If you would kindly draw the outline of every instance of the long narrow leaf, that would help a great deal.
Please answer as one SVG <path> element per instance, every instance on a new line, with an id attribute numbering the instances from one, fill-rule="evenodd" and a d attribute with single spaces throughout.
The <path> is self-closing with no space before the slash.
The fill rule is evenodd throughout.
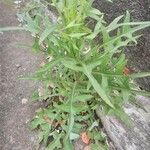
<path id="1" fill-rule="evenodd" d="M 8 31 L 12 31 L 21 30 L 25 30 L 25 28 L 23 27 L 0 27 L 0 33 Z"/>
<path id="2" fill-rule="evenodd" d="M 54 31 L 56 27 L 54 26 L 46 28 L 42 34 L 41 35 L 39 40 L 39 44 L 41 44 L 50 34 Z"/>
<path id="3" fill-rule="evenodd" d="M 139 90 L 131 89 L 124 88 L 122 87 L 110 86 L 111 87 L 118 90 L 124 90 L 128 91 L 137 95 L 150 96 L 150 92 L 143 91 Z"/>
<path id="4" fill-rule="evenodd" d="M 148 22 L 148 23 L 134 27 L 135 28 L 130 28 L 132 29 L 126 32 L 127 33 L 122 33 L 118 36 L 115 38 L 113 38 L 107 42 L 103 43 L 99 48 L 101 48 L 107 45 L 115 42 L 122 37 L 127 37 L 129 33 L 130 34 L 133 33 L 131 34 L 135 33 L 135 32 L 150 26 L 150 22 Z"/>
<path id="5" fill-rule="evenodd" d="M 69 121 L 69 123 L 68 127 L 69 125 L 68 130 L 66 137 L 67 140 L 69 136 L 70 138 L 70 134 L 73 128 L 74 124 L 74 116 L 73 105 L 74 95 L 75 97 L 74 93 L 75 95 L 76 82 L 74 85 L 70 99 L 70 115 L 69 113 L 70 117 L 68 123 Z"/>
<path id="6" fill-rule="evenodd" d="M 102 99 L 104 101 L 106 101 L 104 102 L 110 106 L 110 107 L 114 108 L 113 104 L 110 102 L 110 100 L 105 91 L 102 87 L 93 76 L 86 65 L 84 64 L 83 63 L 83 68 L 84 70 L 83 71 L 86 76 L 87 76 L 93 87 L 98 94 Z"/>
<path id="7" fill-rule="evenodd" d="M 132 78 L 138 78 L 149 77 L 150 76 L 150 72 L 144 72 L 140 73 L 134 73 L 129 76 Z"/>

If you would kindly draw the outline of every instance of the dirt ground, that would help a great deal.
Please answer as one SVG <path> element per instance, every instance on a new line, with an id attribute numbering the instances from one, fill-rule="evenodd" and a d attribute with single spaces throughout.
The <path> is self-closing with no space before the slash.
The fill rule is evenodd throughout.
<path id="1" fill-rule="evenodd" d="M 37 86 L 36 84 L 30 81 L 21 80 L 18 78 L 28 74 L 33 73 L 37 68 L 42 60 L 41 56 L 32 53 L 30 49 L 16 48 L 15 44 L 22 43 L 26 43 L 30 44 L 32 40 L 28 34 L 23 32 L 9 32 L 4 34 L 0 34 L 0 150 L 34 150 L 36 143 L 36 134 L 30 131 L 27 124 L 34 114 L 37 104 L 27 104 L 26 101 L 30 99 L 28 98 Z M 15 7 L 5 3 L 1 0 L 0 3 L 0 27 L 9 26 L 15 26 L 19 24 L 16 17 L 16 11 Z"/>

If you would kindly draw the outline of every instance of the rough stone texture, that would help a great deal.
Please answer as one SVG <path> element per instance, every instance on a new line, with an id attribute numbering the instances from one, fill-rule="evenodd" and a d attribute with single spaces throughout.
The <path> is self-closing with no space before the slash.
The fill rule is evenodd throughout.
<path id="1" fill-rule="evenodd" d="M 129 104 L 124 108 L 126 113 L 130 116 L 133 122 L 133 125 L 130 127 L 128 127 L 124 124 L 118 121 L 116 118 L 112 117 L 102 117 L 101 114 L 97 113 L 98 115 L 101 119 L 105 129 L 108 135 L 113 142 L 117 150 L 149 150 L 150 148 L 150 106 L 150 99 L 145 97 L 140 96 L 136 98 L 143 103 L 145 109 L 138 108 L 130 104 Z M 143 111 L 146 110 L 148 111 Z"/>
<path id="2" fill-rule="evenodd" d="M 106 19 L 109 23 L 110 22 L 116 17 L 120 15 L 125 14 L 126 10 L 129 10 L 130 14 L 131 12 L 132 20 L 137 21 L 150 21 L 150 0 L 113 0 L 114 2 L 115 3 L 106 2 L 106 0 L 95 0 L 94 5 L 97 8 L 106 13 Z M 125 50 L 125 54 L 126 53 L 129 60 L 129 64 L 133 70 L 134 69 L 136 71 L 150 71 L 150 28 L 143 30 L 143 37 L 139 39 L 138 45 L 136 47 L 132 47 Z M 142 88 L 146 90 L 150 91 L 150 77 L 149 77 L 142 79 L 138 79 L 137 81 Z"/>
<path id="3" fill-rule="evenodd" d="M 32 40 L 28 34 L 24 32 L 9 32 L 4 34 L 0 34 L 0 150 L 34 150 L 36 143 L 36 134 L 28 129 L 28 122 L 34 114 L 35 110 L 38 106 L 37 104 L 32 104 L 26 103 L 29 98 L 28 98 L 36 87 L 35 83 L 30 81 L 20 80 L 19 77 L 29 74 L 33 73 L 37 68 L 42 60 L 41 56 L 33 54 L 29 49 L 16 48 L 15 44 L 21 43 L 25 43 L 30 44 Z M 15 26 L 19 24 L 16 18 L 16 11 L 15 7 L 11 6 L 10 4 L 6 4 L 6 1 L 0 0 L 0 27 L 9 26 Z M 24 99 L 24 102 L 21 100 Z M 25 103 L 25 99 L 27 99 L 26 101 Z"/>
<path id="4" fill-rule="evenodd" d="M 130 128 L 126 126 L 115 118 L 113 117 L 104 117 L 99 116 L 101 119 L 103 123 L 105 129 L 108 135 L 113 142 L 114 142 L 116 149 L 121 150 L 149 150 L 150 148 L 150 121 L 149 123 L 150 117 L 150 99 L 142 97 L 138 97 L 138 98 L 143 104 L 145 108 L 146 112 L 142 109 L 136 107 L 130 104 L 126 107 L 125 108 L 126 113 L 131 117 L 134 123 L 134 126 Z M 125 13 L 127 9 L 131 13 L 132 19 L 132 20 L 137 21 L 149 21 L 150 19 L 150 1 L 148 0 L 114 0 L 114 3 L 110 3 L 105 0 L 95 0 L 94 5 L 97 8 L 106 13 L 106 19 L 109 23 L 115 18 L 120 15 L 125 14 Z M 150 71 L 150 28 L 149 28 L 142 31 L 143 35 L 143 37 L 139 39 L 138 44 L 136 47 L 131 47 L 126 49 L 125 52 L 129 60 L 129 65 L 136 71 Z M 150 89 L 150 78 L 145 78 L 143 79 L 138 79 L 137 81 L 142 88 L 149 91 Z"/>

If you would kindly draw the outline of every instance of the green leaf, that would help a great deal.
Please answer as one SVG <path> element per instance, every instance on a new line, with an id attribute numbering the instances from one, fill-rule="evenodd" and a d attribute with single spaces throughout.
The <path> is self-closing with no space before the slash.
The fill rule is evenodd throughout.
<path id="1" fill-rule="evenodd" d="M 107 28 L 108 32 L 109 32 L 115 29 L 116 27 L 117 25 L 118 27 L 118 22 L 122 19 L 124 15 L 122 15 L 116 18 L 111 22 Z"/>
<path id="2" fill-rule="evenodd" d="M 127 88 L 122 87 L 110 86 L 111 87 L 114 89 L 121 90 L 127 90 L 131 93 L 133 94 L 146 96 L 150 96 L 150 92 L 142 91 L 143 90 L 138 90 Z"/>
<path id="3" fill-rule="evenodd" d="M 150 96 L 150 92 L 148 92 L 140 90 L 135 90 L 131 89 L 131 93 L 133 93 L 137 95 Z"/>
<path id="4" fill-rule="evenodd" d="M 100 108 L 101 114 L 109 112 L 109 114 L 115 115 L 119 117 L 123 120 L 126 120 L 126 116 L 123 111 L 122 105 L 129 100 L 130 96 L 141 95 L 149 95 L 148 92 L 137 90 L 131 79 L 145 77 L 149 76 L 149 73 L 139 73 L 126 76 L 122 73 L 127 62 L 123 50 L 123 48 L 131 44 L 136 44 L 138 36 L 134 33 L 137 31 L 150 26 L 150 22 L 130 22 L 130 15 L 128 11 L 125 17 L 120 16 L 113 20 L 108 26 L 104 19 L 104 14 L 97 9 L 93 8 L 92 7 L 93 0 L 53 0 L 50 3 L 56 9 L 58 20 L 57 18 L 57 23 L 49 20 L 49 14 L 45 13 L 45 8 L 49 6 L 49 2 L 34 2 L 29 4 L 29 7 L 24 15 L 24 29 L 31 32 L 35 36 L 35 41 L 33 47 L 34 50 L 44 50 L 48 55 L 52 56 L 52 60 L 40 69 L 30 79 L 42 81 L 46 88 L 45 93 L 40 98 L 37 92 L 34 96 L 34 99 L 44 99 L 48 97 L 47 102 L 49 103 L 48 107 L 40 109 L 36 117 L 32 122 L 32 129 L 39 128 L 41 132 L 39 142 L 43 141 L 46 145 L 49 144 L 47 150 L 59 149 L 70 150 L 74 149 L 72 141 L 80 137 L 80 133 L 87 129 L 92 136 L 91 140 L 94 144 L 91 144 L 92 149 L 98 149 L 107 150 L 106 138 L 101 133 L 97 133 L 97 128 L 98 124 L 95 120 L 93 112 Z M 88 26 L 90 22 L 86 23 L 86 18 L 92 18 L 92 21 L 97 24 L 91 30 Z M 46 49 L 41 47 L 42 41 L 47 45 Z M 53 124 L 58 123 L 60 127 L 56 128 Z M 45 116 L 49 118 L 50 122 L 46 121 Z M 50 85 L 51 81 L 55 86 L 51 87 Z M 51 142 L 49 141 L 49 137 L 52 137 Z M 95 38 L 99 36 L 101 37 L 95 40 Z"/>
<path id="5" fill-rule="evenodd" d="M 124 96 L 122 96 L 124 101 L 125 102 L 129 100 L 130 96 L 131 93 L 127 90 L 123 89 L 122 91 L 122 95 Z"/>
<path id="6" fill-rule="evenodd" d="M 108 86 L 108 80 L 106 76 L 102 75 L 102 86 L 105 90 Z"/>
<path id="7" fill-rule="evenodd" d="M 45 123 L 44 120 L 38 117 L 38 118 L 33 119 L 30 124 L 30 128 L 33 130 L 37 128 L 38 126 L 39 125 Z"/>
<path id="8" fill-rule="evenodd" d="M 99 20 L 96 24 L 94 30 L 94 32 L 99 30 L 99 33 L 101 31 L 101 27 L 104 22 L 103 19 L 104 16 L 102 16 L 102 18 L 101 16 Z"/>
<path id="9" fill-rule="evenodd" d="M 106 145 L 99 142 L 100 143 L 95 144 L 91 144 L 91 149 L 94 150 L 109 150 Z"/>
<path id="10" fill-rule="evenodd" d="M 25 30 L 29 31 L 30 32 L 35 35 L 38 34 L 38 33 L 40 29 L 40 28 L 37 22 L 35 21 L 37 20 L 33 20 L 30 16 L 29 13 L 26 13 L 25 21 L 28 23 L 25 25 L 24 26 Z"/>
<path id="11" fill-rule="evenodd" d="M 62 142 L 64 142 L 64 146 L 63 150 L 73 150 L 73 146 L 72 142 L 68 139 L 66 141 L 66 139 Z"/>
<path id="12" fill-rule="evenodd" d="M 54 134 L 56 135 L 54 136 L 58 138 L 54 138 L 54 140 L 50 143 L 46 149 L 47 150 L 53 150 L 57 148 L 57 149 L 62 148 L 62 146 L 60 142 L 62 135 L 55 132 Z"/>
<path id="13" fill-rule="evenodd" d="M 41 48 L 40 47 L 39 42 L 39 38 L 35 37 L 33 46 L 32 47 L 32 51 L 35 52 L 39 52 Z"/>
<path id="14" fill-rule="evenodd" d="M 97 21 L 99 21 L 100 17 L 98 15 L 91 13 L 89 13 L 89 17 L 90 17 L 96 20 Z"/>
<path id="15" fill-rule="evenodd" d="M 106 45 L 104 45 L 104 48 L 107 53 L 108 50 L 108 52 L 114 48 L 113 42 L 108 42 L 112 40 L 112 39 L 109 34 L 109 32 L 107 32 L 106 26 L 105 28 L 102 24 L 101 28 L 103 37 L 103 43 L 109 43 Z"/>
<path id="16" fill-rule="evenodd" d="M 82 71 L 82 68 L 76 65 L 78 63 L 74 60 L 76 59 L 67 58 L 63 58 L 65 59 L 61 59 L 63 60 L 61 61 L 64 66 L 70 69 L 77 71 Z"/>
<path id="17" fill-rule="evenodd" d="M 57 58 L 59 59 L 55 58 L 55 60 L 53 60 L 45 65 L 45 66 L 38 70 L 37 73 L 45 72 L 51 69 L 56 65 L 61 62 L 61 58 Z"/>
<path id="18" fill-rule="evenodd" d="M 94 139 L 99 141 L 104 142 L 107 136 L 104 132 L 95 133 L 94 131 L 95 136 L 94 134 Z"/>
<path id="19" fill-rule="evenodd" d="M 53 97 L 60 96 L 60 94 L 44 94 L 43 96 L 39 96 L 38 93 L 37 91 L 35 94 L 34 92 L 31 98 L 32 98 L 32 101 L 36 101 L 45 99 L 49 98 L 49 99 Z"/>
<path id="20" fill-rule="evenodd" d="M 114 52 L 115 53 L 123 51 L 119 49 L 123 48 L 122 49 L 124 48 L 122 47 L 128 46 L 129 42 L 133 41 L 136 42 L 136 40 L 137 36 L 135 37 L 130 38 L 132 37 L 129 38 L 131 39 L 127 39 L 124 41 L 119 41 L 117 45 L 113 48 L 110 50 L 111 55 L 113 56 Z M 128 35 L 128 37 L 129 37 L 129 36 Z M 139 36 L 138 35 L 138 37 L 139 37 Z M 109 49 L 108 50 L 109 52 Z"/>
<path id="21" fill-rule="evenodd" d="M 74 140 L 79 138 L 80 136 L 81 135 L 71 132 L 70 135 L 70 140 Z"/>
<path id="22" fill-rule="evenodd" d="M 66 137 L 67 140 L 69 136 L 70 138 L 70 132 L 71 134 L 74 124 L 74 115 L 73 104 L 75 92 L 76 87 L 76 83 L 75 82 L 71 95 L 70 99 L 69 97 L 70 103 L 69 101 L 70 107 L 70 115 L 69 113 L 70 117 L 68 121 L 68 129 Z"/>
<path id="23" fill-rule="evenodd" d="M 126 25 L 135 25 L 135 24 L 139 26 L 136 26 L 127 31 L 128 32 L 122 33 L 115 38 L 111 38 L 111 40 L 109 37 L 109 41 L 107 36 L 107 41 L 103 41 L 105 42 L 99 47 L 101 48 L 109 45 L 114 43 L 119 39 L 122 37 L 127 37 L 128 39 L 129 35 L 130 35 L 134 33 L 135 33 L 135 32 L 150 26 L 150 22 L 141 22 L 143 23 L 140 22 L 136 23 L 126 23 Z M 122 24 L 118 25 L 120 26 L 124 25 Z M 110 50 L 109 48 L 108 51 Z M 103 31 L 105 31 L 104 29 Z M 104 35 L 103 37 L 105 37 Z"/>
<path id="24" fill-rule="evenodd" d="M 92 14 L 98 15 L 102 15 L 104 13 L 99 12 L 101 11 L 95 8 L 91 8 L 93 9 L 90 11 Z"/>
<path id="25" fill-rule="evenodd" d="M 123 71 L 127 63 L 127 61 L 125 57 L 125 54 L 121 54 L 120 58 L 118 58 L 117 62 L 114 66 L 115 70 L 115 73 L 119 74 L 123 74 Z"/>
<path id="26" fill-rule="evenodd" d="M 79 38 L 87 34 L 88 33 L 73 33 L 68 35 L 71 37 L 74 38 Z"/>
<path id="27" fill-rule="evenodd" d="M 25 44 L 16 44 L 16 47 L 19 48 L 31 49 L 32 47 L 32 46 Z"/>
<path id="28" fill-rule="evenodd" d="M 106 104 L 107 104 L 111 107 L 114 108 L 113 104 L 110 102 L 110 100 L 105 91 L 102 87 L 93 76 L 86 65 L 84 64 L 83 63 L 83 68 L 84 70 L 83 71 L 84 73 L 88 78 L 92 85 L 95 90 Z"/>
<path id="29" fill-rule="evenodd" d="M 108 115 L 111 115 L 109 116 L 114 115 L 118 117 L 116 118 L 118 118 L 125 123 L 125 124 L 130 126 L 132 123 L 132 121 L 129 117 L 124 111 L 123 109 L 118 107 L 119 108 L 113 109 L 111 109 L 108 113 Z"/>
<path id="30" fill-rule="evenodd" d="M 130 26 L 142 26 L 140 28 L 143 29 L 141 28 L 143 25 L 143 28 L 145 28 L 149 26 L 150 26 L 150 21 L 140 22 L 129 22 L 130 20 L 130 15 L 128 11 L 127 10 L 126 16 L 124 22 L 125 23 L 118 23 L 123 17 L 123 15 L 120 16 L 116 18 L 111 22 L 109 26 L 107 26 L 107 32 L 113 31 L 114 30 L 122 26 L 123 26 L 123 33 L 125 33 L 129 31 L 129 30 L 134 28 L 135 27 L 131 28 Z M 139 30 L 141 29 L 137 29 Z"/>
<path id="31" fill-rule="evenodd" d="M 74 103 L 72 107 L 72 110 L 74 114 L 76 113 L 77 114 L 83 111 L 87 111 L 88 107 L 88 106 L 83 103 L 84 104 L 78 103 Z M 68 104 L 55 105 L 57 104 L 54 105 L 55 108 L 63 112 L 71 113 L 70 112 L 70 104 L 66 103 Z"/>
<path id="32" fill-rule="evenodd" d="M 49 27 L 48 27 L 44 30 L 40 37 L 39 42 L 40 45 L 52 32 L 56 29 L 56 25 L 53 26 Z"/>
<path id="33" fill-rule="evenodd" d="M 85 95 L 80 95 L 74 98 L 74 102 L 80 102 L 78 101 L 82 102 L 85 102 L 93 98 L 93 96 L 88 94 L 83 94 Z"/>
<path id="34" fill-rule="evenodd" d="M 94 128 L 100 125 L 98 123 L 97 121 L 94 121 L 91 126 L 90 126 L 88 130 L 91 132 L 93 129 Z"/>
<path id="35" fill-rule="evenodd" d="M 126 16 L 124 20 L 124 23 L 126 23 L 130 22 L 130 14 L 128 10 L 126 13 Z M 129 26 L 125 26 L 127 25 L 123 26 L 123 33 L 124 33 L 131 29 L 131 27 Z"/>
<path id="36" fill-rule="evenodd" d="M 76 24 L 75 21 L 75 20 L 71 22 L 63 29 L 73 28 L 71 27 L 81 26 L 83 24 Z"/>
<path id="37" fill-rule="evenodd" d="M 134 73 L 129 76 L 134 79 L 134 78 L 138 78 L 149 77 L 150 76 L 150 72 L 143 72 L 139 73 Z"/>
<path id="38" fill-rule="evenodd" d="M 37 91 L 33 92 L 31 97 L 32 101 L 35 101 L 39 99 L 39 95 Z"/>
<path id="39" fill-rule="evenodd" d="M 89 70 L 90 71 L 91 71 L 95 68 L 100 65 L 105 61 L 109 59 L 107 58 L 108 56 L 105 52 L 105 54 L 101 55 L 97 58 L 96 57 L 93 61 L 89 61 L 87 65 L 87 66 Z"/>
<path id="40" fill-rule="evenodd" d="M 40 132 L 38 135 L 38 143 L 41 143 L 42 142 L 44 138 L 44 134 L 46 134 L 44 132 Z"/>
<path id="41" fill-rule="evenodd" d="M 25 30 L 25 28 L 23 27 L 0 27 L 0 33 L 8 31 L 12 31 L 21 30 Z"/>
<path id="42" fill-rule="evenodd" d="M 86 39 L 92 40 L 98 35 L 100 31 L 96 30 L 98 31 L 95 31 L 89 35 L 85 37 L 87 38 Z"/>

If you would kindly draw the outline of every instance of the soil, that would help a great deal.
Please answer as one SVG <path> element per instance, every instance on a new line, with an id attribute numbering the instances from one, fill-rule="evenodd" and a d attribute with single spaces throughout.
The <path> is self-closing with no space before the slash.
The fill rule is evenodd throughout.
<path id="1" fill-rule="evenodd" d="M 106 14 L 105 18 L 109 23 L 115 18 L 121 15 L 126 13 L 127 9 L 129 11 L 132 17 L 132 20 L 137 21 L 150 21 L 150 1 L 148 0 L 112 0 L 115 2 L 113 3 L 108 2 L 105 0 L 95 0 L 94 5 L 97 8 Z M 125 50 L 126 55 L 129 60 L 129 63 L 128 63 L 131 69 L 135 71 L 150 71 L 150 28 L 148 28 L 142 31 L 143 36 L 138 40 L 138 42 L 137 46 L 133 47 L 130 47 Z M 145 90 L 150 91 L 150 77 L 149 77 L 142 79 L 138 79 L 137 82 L 141 87 L 141 88 Z"/>
<path id="2" fill-rule="evenodd" d="M 23 32 L 7 32 L 9 33 L 0 34 L 0 93 L 0 150 L 31 150 L 35 149 L 36 141 L 36 137 L 37 133 L 31 132 L 28 127 L 28 122 L 33 116 L 38 105 L 39 104 L 33 104 L 27 103 L 29 100 L 29 96 L 31 96 L 32 91 L 37 88 L 37 84 L 33 82 L 24 80 L 20 80 L 19 77 L 34 73 L 37 69 L 42 60 L 42 56 L 37 55 L 32 53 L 30 49 L 16 48 L 16 44 L 26 43 L 30 45 L 32 41 L 31 37 L 27 33 Z M 11 5 L 6 3 L 6 1 L 0 0 L 0 27 L 9 26 L 18 26 L 18 21 L 16 15 L 16 11 L 15 7 Z"/>

